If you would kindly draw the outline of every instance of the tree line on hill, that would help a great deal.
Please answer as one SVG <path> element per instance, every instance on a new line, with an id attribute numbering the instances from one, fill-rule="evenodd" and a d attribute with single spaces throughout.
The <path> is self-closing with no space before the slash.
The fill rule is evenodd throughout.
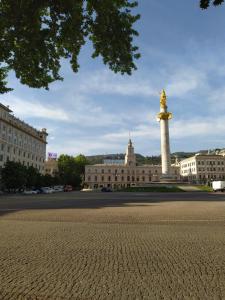
<path id="1" fill-rule="evenodd" d="M 18 162 L 11 161 L 7 161 L 1 172 L 1 179 L 2 189 L 9 191 L 14 191 L 27 189 L 38 188 L 46 186 L 61 185 L 72 185 L 76 190 L 82 187 L 84 177 L 85 165 L 89 162 L 84 155 L 79 155 L 75 157 L 67 155 L 61 155 L 58 160 L 58 172 L 53 176 L 46 174 L 42 174 L 35 168 L 31 166 L 28 167 Z"/>
<path id="2" fill-rule="evenodd" d="M 87 156 L 87 158 L 90 164 L 102 164 L 105 159 L 116 160 L 124 160 L 125 158 L 125 154 L 119 153 L 121 154 L 115 154 L 99 155 Z M 147 164 L 156 165 L 161 164 L 161 157 L 160 155 L 150 156 L 144 156 L 140 154 L 136 154 L 136 161 L 138 165 L 142 165 Z M 171 162 L 175 164 L 176 158 L 181 159 L 187 158 L 192 156 L 196 153 L 194 152 L 177 152 L 171 154 Z"/>
<path id="3" fill-rule="evenodd" d="M 176 159 L 180 160 L 191 157 L 198 153 L 205 154 L 209 153 L 212 154 L 216 154 L 225 149 L 217 148 L 216 149 L 204 150 L 200 150 L 196 152 L 177 152 L 171 153 L 171 164 L 175 163 Z M 101 154 L 97 155 L 87 156 L 87 160 L 88 160 L 90 164 L 99 164 L 103 163 L 103 161 L 107 159 L 112 160 L 123 160 L 125 159 L 125 155 L 124 153 L 121 153 L 117 154 Z M 136 161 L 138 165 L 150 164 L 155 165 L 161 164 L 161 155 L 148 156 L 144 156 L 140 154 L 136 154 Z"/>

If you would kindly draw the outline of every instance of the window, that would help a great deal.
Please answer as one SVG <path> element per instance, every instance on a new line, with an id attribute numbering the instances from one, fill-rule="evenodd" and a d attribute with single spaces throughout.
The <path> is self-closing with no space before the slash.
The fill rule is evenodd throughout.
<path id="1" fill-rule="evenodd" d="M 108 181 L 111 181 L 111 176 L 108 176 Z"/>
<path id="2" fill-rule="evenodd" d="M 95 176 L 95 181 L 97 181 L 97 176 Z"/>
<path id="3" fill-rule="evenodd" d="M 127 176 L 127 181 L 130 181 L 130 176 Z"/>
<path id="4" fill-rule="evenodd" d="M 3 155 L 1 153 L 0 157 L 0 161 L 3 161 Z"/>
<path id="5" fill-rule="evenodd" d="M 102 179 L 103 182 L 104 180 L 104 176 L 103 175 L 101 179 Z"/>
<path id="6" fill-rule="evenodd" d="M 101 172 L 102 172 L 103 175 L 104 173 L 104 169 L 103 168 Z"/>

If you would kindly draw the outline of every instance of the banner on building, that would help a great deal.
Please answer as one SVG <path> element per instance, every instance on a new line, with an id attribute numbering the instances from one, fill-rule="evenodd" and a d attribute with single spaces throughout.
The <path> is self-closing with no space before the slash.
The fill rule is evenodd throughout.
<path id="1" fill-rule="evenodd" d="M 48 159 L 57 159 L 57 153 L 48 152 Z"/>

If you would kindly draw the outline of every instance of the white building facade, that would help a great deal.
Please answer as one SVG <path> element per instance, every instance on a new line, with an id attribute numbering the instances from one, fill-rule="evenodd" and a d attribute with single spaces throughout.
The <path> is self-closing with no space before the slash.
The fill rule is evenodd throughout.
<path id="1" fill-rule="evenodd" d="M 40 173 L 44 173 L 44 165 L 46 154 L 47 135 L 46 129 L 38 130 L 29 125 L 24 122 L 13 116 L 12 112 L 9 108 L 5 106 L 0 103 L 0 169 L 4 166 L 7 161 L 12 161 L 19 162 L 26 166 L 32 166 L 36 168 Z"/>
<path id="2" fill-rule="evenodd" d="M 203 183 L 209 182 L 213 180 L 225 180 L 225 156 L 221 155 L 211 154 L 196 154 L 196 155 L 189 158 L 185 159 L 180 162 L 180 174 L 183 179 L 190 182 Z"/>
<path id="3" fill-rule="evenodd" d="M 126 151 L 125 160 L 123 164 L 103 164 L 89 165 L 85 166 L 85 187 L 94 189 L 106 187 L 114 189 L 118 189 L 123 188 L 134 186 L 147 186 L 154 182 L 159 182 L 162 175 L 162 169 L 161 165 L 136 165 L 136 157 L 134 152 L 134 148 L 130 139 Z M 171 173 L 175 180 L 179 180 L 180 176 L 179 167 L 175 166 L 171 166 Z"/>

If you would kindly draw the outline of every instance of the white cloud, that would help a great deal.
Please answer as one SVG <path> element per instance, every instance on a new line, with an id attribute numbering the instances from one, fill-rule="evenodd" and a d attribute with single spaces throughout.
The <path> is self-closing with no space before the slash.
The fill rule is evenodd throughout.
<path id="1" fill-rule="evenodd" d="M 116 94 L 124 96 L 156 96 L 158 92 L 156 88 L 157 87 L 153 87 L 149 79 L 146 80 L 147 76 L 140 76 L 136 74 L 132 76 L 115 74 L 109 71 L 103 70 L 85 74 L 81 76 L 80 80 L 77 85 L 78 91 L 84 94 L 112 94 L 116 95 Z"/>
<path id="2" fill-rule="evenodd" d="M 123 121 L 119 117 L 112 113 L 106 113 L 101 106 L 96 104 L 86 97 L 77 96 L 75 95 L 71 102 L 66 105 L 64 99 L 62 99 L 62 102 L 58 102 L 55 104 L 44 104 L 36 100 L 29 101 L 9 94 L 1 102 L 6 105 L 10 104 L 10 108 L 12 109 L 14 114 L 20 118 L 27 118 L 31 119 L 40 118 L 48 120 L 57 121 L 64 123 L 70 123 L 77 124 L 80 126 L 89 127 L 108 126 L 114 124 L 119 124 Z M 51 127 L 50 127 L 48 131 L 51 131 Z"/>
<path id="3" fill-rule="evenodd" d="M 183 120 L 175 121 L 173 122 L 170 130 L 171 134 L 171 137 L 182 139 L 189 137 L 190 139 L 194 137 L 198 137 L 201 139 L 206 137 L 210 139 L 217 137 L 224 137 L 225 127 L 225 115 L 224 115 L 217 118 L 203 118 L 199 119 L 195 118 L 187 120 Z"/>
<path id="4" fill-rule="evenodd" d="M 45 105 L 37 101 L 30 101 L 26 100 L 11 95 L 7 96 L 2 101 L 3 104 L 8 105 L 10 102 L 10 107 L 17 116 L 24 118 L 43 118 L 53 120 L 65 121 L 69 121 L 69 117 L 66 112 L 59 108 L 55 107 L 51 105 Z"/>
<path id="5" fill-rule="evenodd" d="M 81 140 L 83 139 L 81 139 L 73 141 L 68 140 L 67 142 L 60 145 L 58 143 L 49 145 L 47 147 L 47 151 L 51 151 L 54 150 L 58 155 L 62 154 L 77 155 L 81 153 L 87 155 L 92 155 L 96 153 L 100 153 L 104 154 L 117 152 L 120 147 L 123 153 L 124 151 L 123 146 L 124 145 L 119 143 L 113 142 L 109 143 L 104 140 L 100 138 L 96 139 L 92 139 L 90 138 L 88 139 Z"/>
<path id="6" fill-rule="evenodd" d="M 174 73 L 172 73 L 168 81 L 166 88 L 168 95 L 172 97 L 185 97 L 185 95 L 192 91 L 195 91 L 203 87 L 203 85 L 206 85 L 206 75 L 205 73 L 195 69 L 187 67 L 188 66 L 181 66 L 177 71 L 176 69 Z"/>

